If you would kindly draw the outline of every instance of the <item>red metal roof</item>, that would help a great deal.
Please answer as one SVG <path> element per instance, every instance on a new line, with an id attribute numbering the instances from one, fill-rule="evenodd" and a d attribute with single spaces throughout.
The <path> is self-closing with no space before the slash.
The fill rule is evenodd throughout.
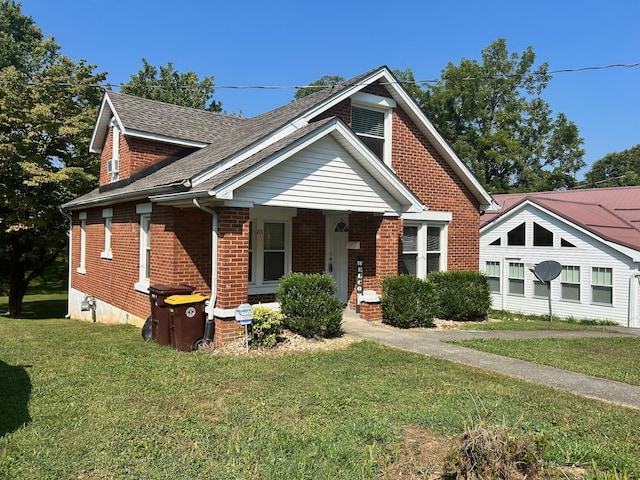
<path id="1" fill-rule="evenodd" d="M 609 241 L 638 250 L 640 250 L 640 186 L 576 190 L 546 192 L 492 195 L 499 208 L 498 210 L 488 211 L 481 217 L 481 228 L 509 212 L 522 203 L 528 201 L 554 213 L 568 221 L 577 225 Z"/>

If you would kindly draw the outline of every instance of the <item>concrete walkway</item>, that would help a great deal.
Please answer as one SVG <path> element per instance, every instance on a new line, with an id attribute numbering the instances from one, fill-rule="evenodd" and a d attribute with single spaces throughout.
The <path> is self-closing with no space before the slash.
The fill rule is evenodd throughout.
<path id="1" fill-rule="evenodd" d="M 513 377 L 549 386 L 584 396 L 615 403 L 627 407 L 640 409 L 640 386 L 632 385 L 591 376 L 475 350 L 447 343 L 454 340 L 499 338 L 506 339 L 595 337 L 618 336 L 640 336 L 640 329 L 635 329 L 620 327 L 582 331 L 475 331 L 471 330 L 443 331 L 434 331 L 419 329 L 404 330 L 391 327 L 377 322 L 373 323 L 360 319 L 353 311 L 345 311 L 343 326 L 345 332 L 354 336 L 375 341 L 383 344 L 504 374 Z"/>

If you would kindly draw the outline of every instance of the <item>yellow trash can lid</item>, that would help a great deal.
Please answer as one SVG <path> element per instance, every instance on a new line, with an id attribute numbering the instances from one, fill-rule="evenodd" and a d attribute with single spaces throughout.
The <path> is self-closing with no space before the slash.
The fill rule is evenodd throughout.
<path id="1" fill-rule="evenodd" d="M 178 305 L 194 303 L 199 303 L 207 300 L 209 297 L 205 295 L 199 294 L 193 294 L 191 295 L 173 295 L 168 297 L 164 300 L 166 304 L 174 305 Z"/>

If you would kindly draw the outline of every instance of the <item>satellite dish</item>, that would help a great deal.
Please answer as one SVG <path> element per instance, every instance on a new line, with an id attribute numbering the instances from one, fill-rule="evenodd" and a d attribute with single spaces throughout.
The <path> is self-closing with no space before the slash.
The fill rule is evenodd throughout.
<path id="1" fill-rule="evenodd" d="M 553 280 L 559 276 L 562 268 L 559 262 L 551 260 L 547 260 L 535 265 L 533 272 L 541 281 L 545 282 L 549 282 Z"/>

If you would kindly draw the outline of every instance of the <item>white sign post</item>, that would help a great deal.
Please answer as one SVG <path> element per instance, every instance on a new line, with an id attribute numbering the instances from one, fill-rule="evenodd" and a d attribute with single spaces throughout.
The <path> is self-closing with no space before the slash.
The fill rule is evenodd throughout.
<path id="1" fill-rule="evenodd" d="M 235 316 L 236 320 L 239 324 L 244 326 L 245 332 L 245 340 L 247 352 L 249 351 L 248 340 L 248 325 L 252 323 L 253 315 L 253 310 L 250 304 L 246 303 L 238 306 L 236 310 Z"/>

